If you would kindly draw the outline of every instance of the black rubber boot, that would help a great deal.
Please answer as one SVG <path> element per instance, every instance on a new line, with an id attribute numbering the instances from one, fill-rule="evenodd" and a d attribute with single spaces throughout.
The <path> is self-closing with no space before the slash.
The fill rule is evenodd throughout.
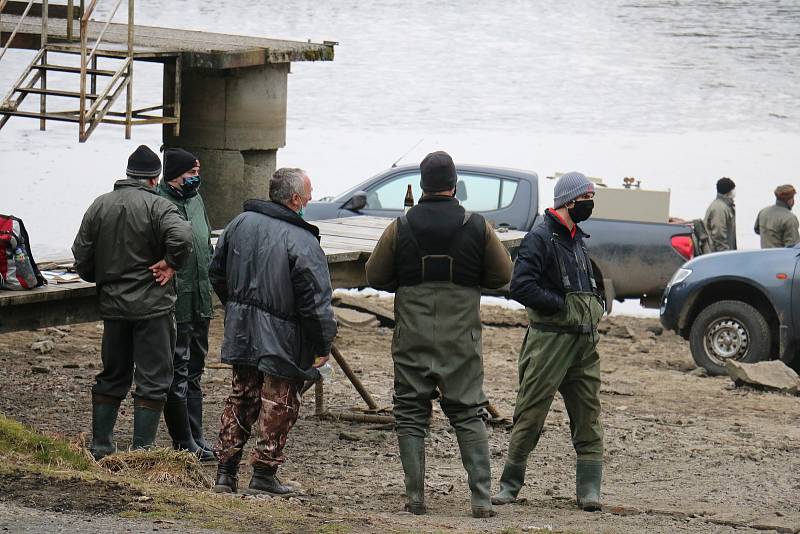
<path id="1" fill-rule="evenodd" d="M 277 471 L 277 467 L 268 467 L 254 466 L 251 480 L 246 493 L 251 495 L 262 494 L 267 494 L 279 496 L 288 496 L 293 494 L 292 489 L 287 486 L 282 485 L 275 475 Z"/>
<path id="2" fill-rule="evenodd" d="M 186 450 L 197 456 L 201 462 L 215 462 L 216 458 L 212 451 L 206 450 L 198 446 L 193 439 L 190 426 L 187 408 L 187 403 L 184 399 L 183 401 L 172 401 L 165 404 L 164 409 L 164 419 L 173 443 L 173 448 L 177 450 Z"/>
<path id="3" fill-rule="evenodd" d="M 202 421 L 203 417 L 203 397 L 187 397 L 187 412 L 192 436 L 198 447 L 213 453 L 213 450 L 204 439 L 203 434 L 203 425 Z"/>
<path id="4" fill-rule="evenodd" d="M 576 494 L 578 506 L 584 510 L 590 512 L 601 511 L 600 494 L 602 478 L 603 463 L 602 460 L 577 460 L 576 467 Z"/>
<path id="5" fill-rule="evenodd" d="M 225 464 L 221 463 L 218 465 L 215 485 L 213 486 L 212 491 L 218 493 L 236 493 L 238 485 L 238 472 L 239 466 L 238 461 Z"/>
<path id="6" fill-rule="evenodd" d="M 424 494 L 425 464 L 425 443 L 423 437 L 407 436 L 398 436 L 398 443 L 401 461 L 403 468 L 407 502 L 405 506 L 405 510 L 415 515 L 422 515 L 426 513 L 426 508 Z"/>
<path id="7" fill-rule="evenodd" d="M 500 480 L 500 491 L 491 498 L 492 505 L 504 505 L 516 502 L 518 494 L 524 483 L 526 468 L 526 463 L 513 463 L 507 459 Z"/>
<path id="8" fill-rule="evenodd" d="M 471 502 L 472 516 L 476 518 L 488 518 L 496 515 L 491 502 L 491 477 L 488 441 L 484 440 L 476 441 L 470 441 L 457 434 L 458 442 L 463 465 L 468 475 L 468 483 L 471 493 Z"/>
<path id="9" fill-rule="evenodd" d="M 154 445 L 159 423 L 163 409 L 163 402 L 135 399 L 134 402 L 134 429 L 132 445 L 132 450 L 148 449 L 153 447 Z"/>
<path id="10" fill-rule="evenodd" d="M 117 451 L 113 439 L 113 432 L 117 417 L 121 400 L 103 395 L 93 395 L 92 400 L 92 441 L 89 449 L 95 460 L 98 460 Z"/>

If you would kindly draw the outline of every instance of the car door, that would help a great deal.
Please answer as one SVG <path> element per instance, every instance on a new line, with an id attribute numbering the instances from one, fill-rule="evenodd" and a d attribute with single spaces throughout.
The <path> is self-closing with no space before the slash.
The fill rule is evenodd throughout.
<path id="1" fill-rule="evenodd" d="M 474 171 L 459 171 L 456 192 L 456 197 L 467 211 L 481 213 L 496 226 L 504 226 L 510 228 L 523 228 L 528 215 L 527 210 L 515 210 L 514 201 L 519 196 L 524 198 L 522 190 L 528 183 L 513 178 Z M 420 174 L 417 170 L 390 175 L 367 188 L 367 204 L 359 213 L 366 215 L 385 217 L 397 217 L 402 214 L 405 197 L 409 184 L 416 202 L 421 197 L 421 190 L 419 186 Z"/>

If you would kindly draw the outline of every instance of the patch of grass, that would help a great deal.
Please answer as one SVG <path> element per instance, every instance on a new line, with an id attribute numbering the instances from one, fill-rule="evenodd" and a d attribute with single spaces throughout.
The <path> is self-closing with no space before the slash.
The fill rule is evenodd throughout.
<path id="1" fill-rule="evenodd" d="M 65 440 L 40 434 L 31 428 L 0 414 L 0 454 L 12 456 L 36 464 L 59 469 L 69 468 L 81 471 L 89 470 L 94 462 L 76 445 L 71 444 Z"/>
<path id="2" fill-rule="evenodd" d="M 137 478 L 153 483 L 162 483 L 185 488 L 211 488 L 211 480 L 205 473 L 197 458 L 187 451 L 178 451 L 166 448 L 154 448 L 152 449 L 117 453 L 107 456 L 100 460 L 99 465 L 115 474 Z"/>
<path id="3" fill-rule="evenodd" d="M 315 531 L 319 534 L 346 534 L 350 532 L 351 528 L 346 525 L 338 523 L 329 523 L 321 526 Z"/>

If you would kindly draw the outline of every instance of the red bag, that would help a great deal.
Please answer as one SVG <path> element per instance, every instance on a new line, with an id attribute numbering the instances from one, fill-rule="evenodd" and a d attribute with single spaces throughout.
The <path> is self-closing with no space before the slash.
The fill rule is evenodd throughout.
<path id="1" fill-rule="evenodd" d="M 27 232 L 21 219 L 0 214 L 0 288 L 14 290 L 23 290 L 30 289 L 44 285 L 46 281 L 39 271 L 32 254 Z"/>

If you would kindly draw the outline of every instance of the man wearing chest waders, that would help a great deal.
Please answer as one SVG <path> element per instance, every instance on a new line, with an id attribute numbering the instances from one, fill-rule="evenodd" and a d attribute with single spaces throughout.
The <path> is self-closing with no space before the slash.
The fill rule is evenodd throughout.
<path id="1" fill-rule="evenodd" d="M 485 518 L 495 515 L 490 500 L 491 479 L 487 435 L 484 419 L 488 402 L 482 388 L 483 378 L 480 309 L 481 287 L 500 288 L 509 282 L 512 268 L 510 256 L 482 215 L 466 212 L 454 196 L 457 179 L 454 163 L 449 155 L 442 151 L 429 154 L 420 164 L 423 195 L 418 205 L 387 227 L 365 267 L 370 286 L 396 291 L 394 304 L 396 324 L 392 345 L 394 368 L 394 410 L 400 456 L 405 475 L 406 509 L 414 514 L 424 514 L 425 437 L 431 416 L 432 400 L 437 398 L 456 433 L 463 465 L 468 475 L 473 517 Z"/>
<path id="2" fill-rule="evenodd" d="M 589 237 L 576 225 L 590 217 L 594 204 L 594 186 L 583 174 L 572 172 L 562 176 L 555 185 L 554 208 L 548 209 L 540 223 L 526 235 L 520 247 L 511 284 L 511 296 L 527 308 L 529 325 L 519 356 L 519 386 L 507 459 L 500 481 L 500 492 L 492 497 L 492 503 L 498 505 L 514 502 L 523 484 L 528 456 L 538 443 L 546 417 L 556 392 L 561 392 L 569 417 L 573 444 L 577 454 L 576 491 L 578 506 L 587 511 L 599 511 L 603 452 L 603 432 L 600 420 L 600 370 L 596 327 L 604 311 L 604 305 L 598 294 L 590 261 L 583 240 Z"/>

